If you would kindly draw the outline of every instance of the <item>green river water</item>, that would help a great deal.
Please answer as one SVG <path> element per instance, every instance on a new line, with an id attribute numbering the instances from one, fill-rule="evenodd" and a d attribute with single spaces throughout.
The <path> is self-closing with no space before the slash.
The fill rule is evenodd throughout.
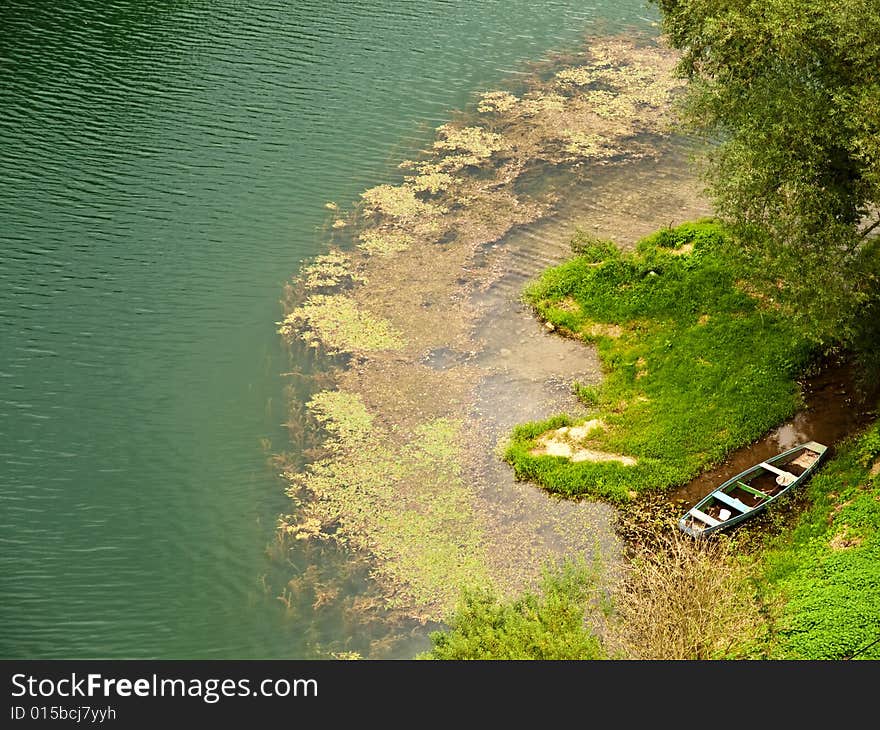
<path id="1" fill-rule="evenodd" d="M 281 371 L 287 366 L 275 327 L 283 285 L 304 258 L 322 251 L 326 201 L 352 202 L 361 190 L 397 176 L 396 164 L 426 142 L 452 111 L 552 51 L 576 46 L 585 34 L 650 28 L 657 13 L 639 0 L 312 2 L 201 0 L 62 0 L 56 3 L 5 0 L 0 5 L 0 572 L 0 656 L 7 658 L 303 658 L 320 655 L 319 645 L 340 641 L 344 626 L 285 611 L 263 578 L 280 570 L 267 555 L 277 516 L 290 505 L 266 452 L 287 448 Z M 424 636 L 398 650 L 404 657 L 427 645 Z"/>

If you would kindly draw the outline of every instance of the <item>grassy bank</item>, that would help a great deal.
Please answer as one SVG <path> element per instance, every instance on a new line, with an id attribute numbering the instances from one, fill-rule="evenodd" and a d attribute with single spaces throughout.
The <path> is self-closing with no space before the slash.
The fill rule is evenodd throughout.
<path id="1" fill-rule="evenodd" d="M 862 435 L 843 444 L 834 459 L 806 485 L 806 495 L 811 507 L 801 515 L 795 528 L 773 538 L 758 567 L 758 581 L 767 602 L 781 606 L 776 617 L 772 653 L 775 658 L 814 659 L 880 659 L 880 491 L 880 423 L 876 423 Z"/>
<path id="2" fill-rule="evenodd" d="M 635 549 L 627 576 L 610 595 L 597 593 L 587 566 L 571 564 L 545 575 L 541 593 L 529 592 L 515 599 L 503 599 L 488 591 L 465 593 L 447 631 L 432 634 L 433 648 L 421 658 L 438 659 L 784 659 L 809 660 L 880 659 L 880 454 L 880 421 L 861 435 L 847 441 L 809 483 L 799 502 L 803 510 L 794 521 L 765 537 L 752 535 L 749 552 L 737 531 L 696 542 L 671 527 L 657 531 L 650 543 Z"/>
<path id="3" fill-rule="evenodd" d="M 576 258 L 546 272 L 525 294 L 539 316 L 564 335 L 596 343 L 606 375 L 599 387 L 576 386 L 590 413 L 577 420 L 565 415 L 516 428 L 505 454 L 519 475 L 565 495 L 592 495 L 619 502 L 687 480 L 729 451 L 751 441 L 792 414 L 799 404 L 797 380 L 812 356 L 810 337 L 794 328 L 771 300 L 757 298 L 738 274 L 737 258 L 726 230 L 710 220 L 661 231 L 641 241 L 630 253 L 580 234 L 573 242 Z M 435 633 L 429 658 L 827 659 L 880 658 L 880 422 L 835 448 L 835 453 L 768 533 L 724 533 L 711 540 L 693 541 L 662 520 L 652 523 L 650 540 L 632 542 L 628 573 L 612 593 L 597 597 L 588 571 L 571 567 L 546 574 L 541 591 L 506 600 L 488 592 L 465 594 L 446 632 Z"/>
<path id="4" fill-rule="evenodd" d="M 571 260 L 547 271 L 524 294 L 539 316 L 562 334 L 596 344 L 605 375 L 600 386 L 575 385 L 581 400 L 592 409 L 589 418 L 578 421 L 566 415 L 516 427 L 505 453 L 518 478 L 530 480 L 565 496 L 589 495 L 620 503 L 646 491 L 683 483 L 734 449 L 748 443 L 794 413 L 800 403 L 797 379 L 811 358 L 811 342 L 777 311 L 773 302 L 754 295 L 745 279 L 740 278 L 730 238 L 719 224 L 706 220 L 660 231 L 640 241 L 632 252 L 623 252 L 611 242 L 596 241 L 580 233 L 571 244 L 577 255 Z"/>

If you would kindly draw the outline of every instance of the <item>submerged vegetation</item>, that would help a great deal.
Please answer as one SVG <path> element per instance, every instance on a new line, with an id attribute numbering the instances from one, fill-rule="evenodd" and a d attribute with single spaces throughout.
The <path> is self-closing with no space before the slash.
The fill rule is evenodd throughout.
<path id="1" fill-rule="evenodd" d="M 317 392 L 308 403 L 309 411 L 328 435 L 323 446 L 324 455 L 308 464 L 304 470 L 286 474 L 291 484 L 288 493 L 297 507 L 296 515 L 282 520 L 281 530 L 299 540 L 333 540 L 352 543 L 353 548 L 372 553 L 379 561 L 375 576 L 397 588 L 386 604 L 418 617 L 430 610 L 442 614 L 453 606 L 459 589 L 487 582 L 480 533 L 474 522 L 469 494 L 462 480 L 455 453 L 460 425 L 447 419 L 437 419 L 418 426 L 402 442 L 382 427 L 357 394 L 338 390 Z M 420 492 L 405 492 L 401 487 L 411 480 L 426 485 Z"/>
<path id="2" fill-rule="evenodd" d="M 767 302 L 755 297 L 742 277 L 728 232 L 717 222 L 703 221 L 663 230 L 640 241 L 633 252 L 621 252 L 617 246 L 579 234 L 572 243 L 577 257 L 544 273 L 524 294 L 540 316 L 562 334 L 596 344 L 606 376 L 599 387 L 577 387 L 581 400 L 591 408 L 588 431 L 576 430 L 583 421 L 565 415 L 516 427 L 505 455 L 518 476 L 568 496 L 589 495 L 620 503 L 644 492 L 683 483 L 736 448 L 750 442 L 793 413 L 799 402 L 797 380 L 812 353 L 810 339 Z M 564 430 L 570 447 L 567 453 L 545 449 L 547 438 Z M 596 458 L 595 453 L 619 455 L 615 458 Z"/>
<path id="3" fill-rule="evenodd" d="M 348 210 L 336 201 L 327 205 L 330 253 L 305 264 L 288 289 L 284 316 L 277 328 L 286 341 L 332 363 L 332 376 L 294 409 L 304 429 L 324 433 L 324 443 L 310 452 L 307 464 L 291 463 L 282 469 L 294 507 L 278 527 L 286 538 L 317 543 L 337 542 L 372 556 L 372 576 L 385 594 L 384 604 L 424 621 L 447 618 L 463 588 L 480 584 L 504 594 L 534 586 L 540 564 L 585 546 L 577 513 L 548 503 L 538 519 L 515 502 L 492 501 L 492 487 L 465 477 L 465 466 L 475 449 L 485 450 L 484 438 L 470 426 L 468 400 L 483 373 L 471 360 L 480 346 L 473 338 L 473 291 L 492 280 L 491 268 L 472 276 L 486 250 L 516 226 L 532 222 L 554 211 L 554 194 L 528 195 L 518 183 L 523 176 L 545 168 L 624 164 L 654 153 L 656 141 L 668 133 L 668 113 L 677 85 L 671 74 L 675 57 L 654 39 L 614 37 L 593 40 L 585 51 L 546 61 L 519 79 L 515 89 L 483 92 L 472 109 L 439 126 L 420 156 L 400 163 L 401 179 L 366 189 Z M 445 368 L 430 367 L 430 353 L 439 349 L 463 353 L 463 357 Z"/>

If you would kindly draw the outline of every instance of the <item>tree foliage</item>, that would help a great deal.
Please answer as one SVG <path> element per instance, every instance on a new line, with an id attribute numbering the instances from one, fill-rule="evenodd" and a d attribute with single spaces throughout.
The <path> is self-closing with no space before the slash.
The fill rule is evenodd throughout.
<path id="1" fill-rule="evenodd" d="M 877 248 L 868 244 L 870 232 L 880 230 L 880 4 L 875 0 L 678 0 L 653 0 L 663 12 L 663 27 L 672 45 L 683 53 L 678 70 L 690 81 L 683 105 L 685 122 L 712 142 L 707 171 L 709 186 L 719 214 L 737 231 L 756 276 L 760 276 L 772 300 L 811 325 L 820 341 L 849 340 L 856 316 L 877 291 Z"/>

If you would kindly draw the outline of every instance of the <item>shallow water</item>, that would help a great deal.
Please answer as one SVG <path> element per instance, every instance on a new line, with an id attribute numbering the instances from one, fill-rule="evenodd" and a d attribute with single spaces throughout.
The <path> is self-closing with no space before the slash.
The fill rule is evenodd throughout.
<path id="1" fill-rule="evenodd" d="M 474 94 L 521 72 L 522 63 L 577 43 L 585 30 L 613 32 L 625 26 L 650 27 L 652 13 L 640 1 L 472 2 L 292 3 L 278 0 L 165 2 L 50 3 L 7 0 L 0 5 L 0 132 L 0 596 L 0 657 L 107 657 L 276 658 L 311 656 L 333 641 L 361 646 L 348 627 L 313 610 L 286 611 L 276 598 L 294 566 L 273 564 L 267 555 L 277 517 L 289 504 L 267 456 L 287 444 L 281 373 L 287 367 L 275 329 L 283 283 L 304 258 L 322 250 L 328 218 L 325 201 L 347 205 L 361 190 L 399 175 L 395 165 L 429 139 L 433 128 Z"/>

